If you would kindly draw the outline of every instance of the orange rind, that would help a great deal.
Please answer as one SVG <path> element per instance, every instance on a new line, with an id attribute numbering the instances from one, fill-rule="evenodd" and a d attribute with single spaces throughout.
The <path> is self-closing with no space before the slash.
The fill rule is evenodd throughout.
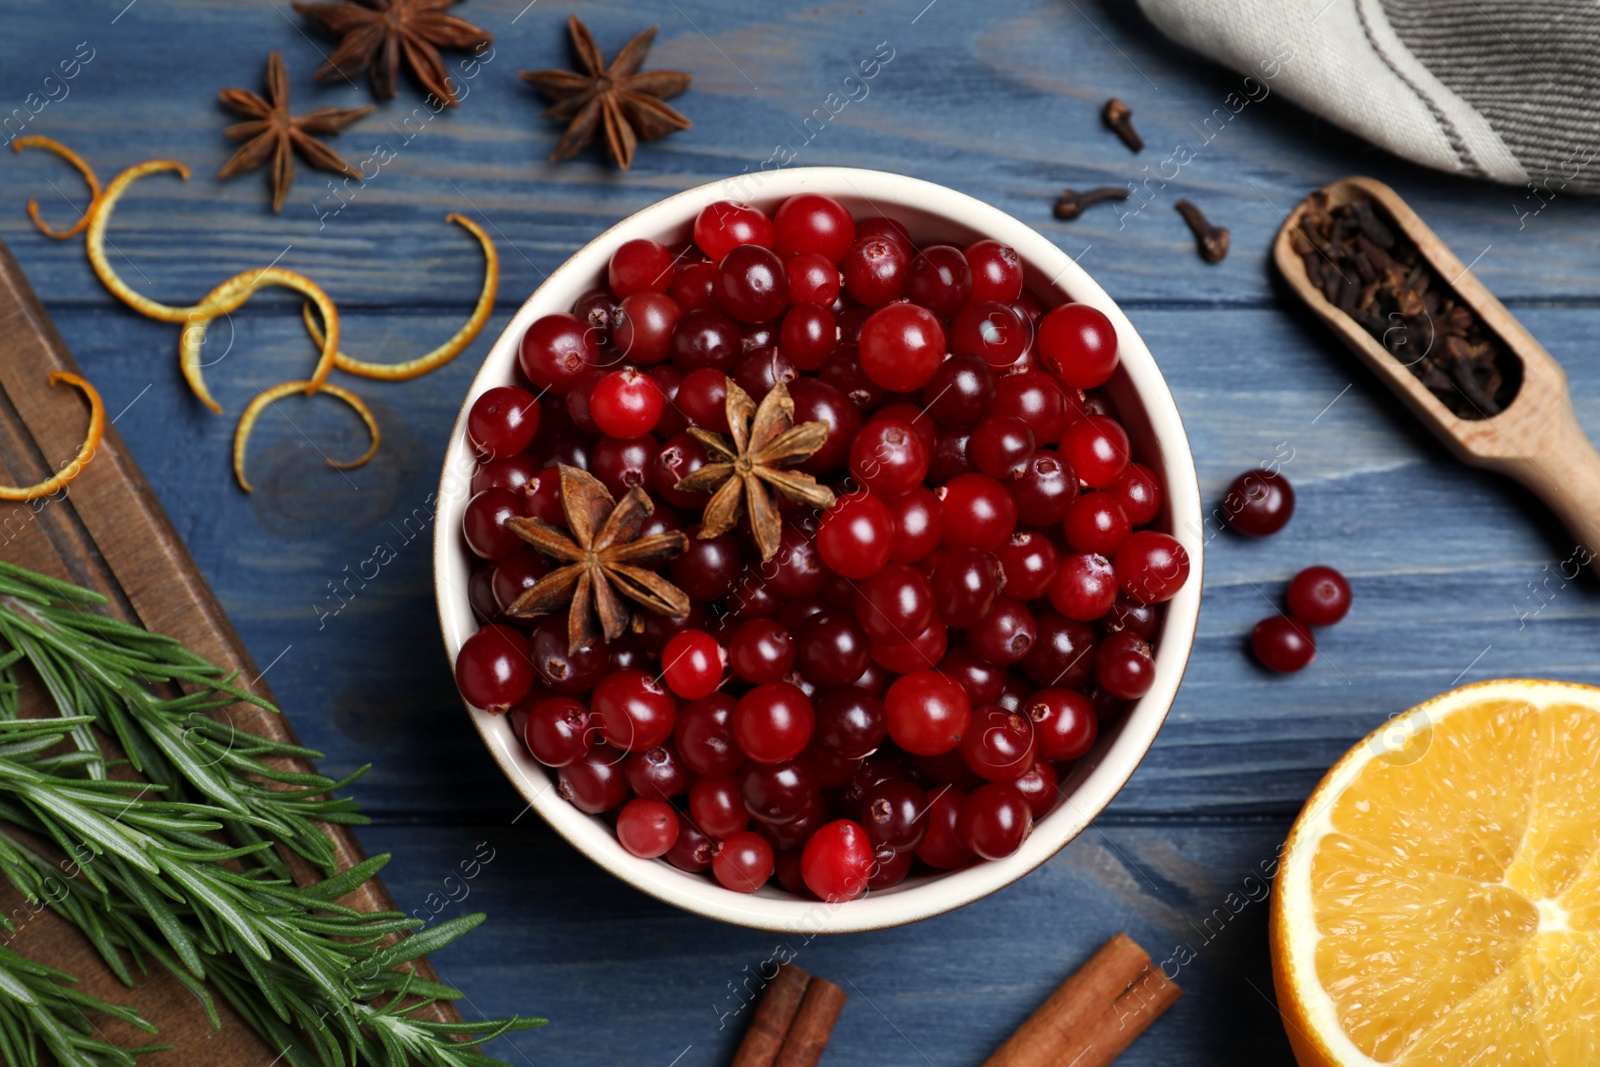
<path id="1" fill-rule="evenodd" d="M 91 197 L 89 209 L 83 212 L 77 222 L 66 230 L 57 230 L 42 220 L 37 199 L 29 198 L 26 207 L 29 217 L 40 231 L 51 238 L 62 240 L 73 237 L 83 232 L 89 225 L 94 205 L 100 196 L 102 188 L 98 177 L 91 167 L 74 151 L 52 138 L 41 135 L 24 135 L 11 141 L 13 151 L 20 152 L 29 147 L 44 149 L 64 159 L 77 169 L 89 187 Z"/>
<path id="2" fill-rule="evenodd" d="M 83 392 L 90 405 L 90 422 L 84 441 L 73 459 L 53 476 L 33 485 L 22 487 L 0 486 L 0 501 L 28 501 L 56 493 L 76 478 L 92 458 L 102 439 L 105 426 L 105 415 L 103 403 L 97 391 L 87 380 L 76 374 L 57 371 L 49 375 L 49 384 L 53 387 L 62 382 L 76 387 Z"/>
<path id="3" fill-rule="evenodd" d="M 326 459 L 331 466 L 342 469 L 358 467 L 369 461 L 377 452 L 381 439 L 380 429 L 370 409 L 357 395 L 334 384 L 324 384 L 318 389 L 313 389 L 310 381 L 297 380 L 281 383 L 258 394 L 250 403 L 241 417 L 236 430 L 233 449 L 233 466 L 237 482 L 246 493 L 254 491 L 245 474 L 245 459 L 249 437 L 260 414 L 274 402 L 298 391 L 309 393 L 319 391 L 340 399 L 354 409 L 366 425 L 372 441 L 367 451 L 357 459 L 346 461 Z"/>
<path id="4" fill-rule="evenodd" d="M 214 288 L 192 312 L 180 336 L 180 366 L 183 376 L 196 396 L 215 413 L 221 413 L 222 408 L 212 396 L 204 380 L 201 357 L 210 321 L 220 314 L 229 314 L 241 306 L 262 286 L 277 286 L 291 289 L 311 298 L 330 325 L 327 335 L 319 339 L 321 355 L 312 375 L 305 383 L 307 395 L 313 394 L 321 388 L 334 365 L 340 333 L 339 317 L 335 305 L 322 289 L 305 276 L 282 268 L 269 267 L 237 274 Z"/>

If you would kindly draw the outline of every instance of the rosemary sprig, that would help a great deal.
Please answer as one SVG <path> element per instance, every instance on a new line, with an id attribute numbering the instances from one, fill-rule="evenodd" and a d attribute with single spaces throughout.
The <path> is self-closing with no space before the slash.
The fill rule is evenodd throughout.
<path id="1" fill-rule="evenodd" d="M 318 822 L 364 822 L 350 799 L 333 797 L 366 769 L 341 780 L 275 768 L 266 761 L 321 754 L 245 731 L 226 716 L 240 700 L 276 713 L 271 705 L 235 686 L 230 675 L 173 640 L 101 615 L 93 592 L 0 562 L 0 874 L 36 908 L 48 906 L 81 930 L 117 978 L 131 985 L 131 967 L 161 966 L 192 991 L 217 1026 L 213 988 L 293 1067 L 344 1067 L 361 1064 L 473 1067 L 496 1064 L 461 1039 L 483 1040 L 545 1023 L 525 1017 L 450 1025 L 419 1017 L 422 1010 L 461 992 L 412 974 L 405 966 L 478 925 L 483 915 L 468 915 L 395 940 L 420 922 L 399 912 L 364 913 L 335 902 L 375 875 L 389 859 L 381 855 L 337 873 L 334 846 Z M 86 1034 L 85 1008 L 150 1028 L 132 1012 L 74 992 L 68 977 L 0 948 L 0 1051 L 8 1062 L 33 1063 L 41 1047 L 66 1065 L 131 1064 L 130 1051 Z M 21 719 L 19 669 L 36 673 L 60 717 Z M 323 868 L 326 880 L 303 888 L 291 881 L 280 846 Z M 111 776 L 124 763 L 143 777 Z M 114 738 L 120 754 L 104 749 L 101 737 Z"/>

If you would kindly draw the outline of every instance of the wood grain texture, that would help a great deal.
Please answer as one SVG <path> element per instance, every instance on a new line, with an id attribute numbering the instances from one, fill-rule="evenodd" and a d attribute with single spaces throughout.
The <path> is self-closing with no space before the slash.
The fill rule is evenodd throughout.
<path id="1" fill-rule="evenodd" d="M 367 103 L 366 88 L 310 82 L 328 42 L 298 32 L 287 5 L 168 0 L 61 5 L 12 3 L 0 41 L 0 119 L 82 40 L 97 50 L 63 98 L 28 123 L 83 150 L 104 177 L 155 154 L 189 162 L 194 179 L 151 178 L 120 205 L 111 233 L 117 267 L 156 299 L 192 301 L 228 275 L 275 259 L 322 282 L 343 310 L 348 352 L 397 360 L 449 337 L 470 307 L 482 274 L 477 248 L 443 217 L 457 209 L 484 223 L 505 264 L 500 304 L 478 344 L 420 383 L 356 383 L 386 433 L 378 458 L 346 479 L 321 460 L 363 446 L 360 425 L 330 399 L 290 400 L 264 415 L 250 456 L 255 495 L 238 494 L 226 467 L 232 422 L 197 407 L 176 375 L 176 330 L 131 315 L 99 289 L 78 246 L 43 239 L 22 214 L 30 195 L 60 225 L 83 203 L 74 173 L 39 152 L 0 160 L 0 227 L 89 375 L 178 531 L 328 773 L 375 764 L 357 795 L 382 824 L 362 832 L 368 848 L 395 851 L 387 882 L 403 910 L 487 909 L 488 928 L 436 960 L 481 1016 L 535 1010 L 554 1022 L 491 1048 L 511 1063 L 723 1065 L 737 1044 L 736 989 L 774 953 L 773 938 L 672 912 L 613 881 L 539 825 L 482 752 L 451 685 L 432 609 L 429 505 L 450 424 L 486 344 L 543 276 L 602 229 L 664 194 L 762 166 L 780 140 L 798 149 L 796 163 L 870 166 L 936 180 L 1000 206 L 1053 238 L 1121 302 L 1161 364 L 1183 414 L 1209 502 L 1244 468 L 1278 458 L 1299 491 L 1298 516 L 1282 534 L 1258 543 L 1220 534 L 1209 541 L 1201 628 L 1184 686 L 1155 747 L 1106 815 L 1048 866 L 985 902 L 910 928 L 807 944 L 797 961 L 850 993 L 826 1063 L 978 1064 L 1104 938 L 1123 927 L 1161 959 L 1192 941 L 1182 1000 L 1118 1061 L 1132 1065 L 1289 1064 L 1268 975 L 1264 906 L 1250 902 L 1228 923 L 1226 899 L 1273 851 L 1322 771 L 1375 724 L 1454 683 L 1518 673 L 1599 683 L 1600 590 L 1570 567 L 1571 540 L 1530 494 L 1503 478 L 1462 468 L 1273 277 L 1267 250 L 1287 211 L 1309 191 L 1347 173 L 1367 173 L 1395 187 L 1567 370 L 1579 423 L 1600 433 L 1598 203 L 1435 175 L 1357 142 L 1268 92 L 1232 113 L 1243 79 L 1169 45 L 1124 2 L 912 0 L 775 9 L 683 0 L 646 11 L 618 0 L 572 5 L 610 51 L 653 20 L 663 25 L 650 65 L 693 71 L 695 86 L 678 101 L 696 128 L 643 148 L 624 175 L 588 157 L 558 167 L 544 161 L 560 134 L 513 72 L 562 64 L 566 7 L 470 0 L 460 12 L 497 35 L 496 52 L 459 110 L 405 125 L 421 100 L 412 88 L 330 143 L 358 164 L 383 140 L 398 153 L 334 215 L 325 175 L 303 172 L 281 218 L 268 212 L 259 174 L 220 184 L 210 177 L 230 152 L 216 90 L 258 83 L 269 47 L 285 50 L 297 108 Z M 1340 566 L 1356 590 L 1352 616 L 1322 636 L 1319 661 L 1295 678 L 1268 677 L 1242 651 L 1251 625 L 1280 602 L 1287 578 L 1314 561 Z M 315 358 L 290 299 L 266 293 L 215 331 L 208 379 L 231 415 L 259 388 L 302 374 Z M 868 91 L 806 137 L 805 119 L 885 40 L 896 51 Z M 1063 223 L 1049 216 L 1058 189 L 1135 181 L 1138 200 Z M 1172 204 L 1185 195 L 1233 233 L 1230 258 L 1207 267 Z M 1099 106 L 1113 94 L 1129 102 L 1149 148 L 1137 157 L 1099 124 Z M 500 850 L 458 904 L 451 894 L 481 840 Z"/>

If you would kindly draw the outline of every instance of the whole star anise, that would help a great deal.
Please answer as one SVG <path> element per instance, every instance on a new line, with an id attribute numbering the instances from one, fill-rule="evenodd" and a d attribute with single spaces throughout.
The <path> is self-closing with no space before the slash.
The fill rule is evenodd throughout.
<path id="1" fill-rule="evenodd" d="M 402 57 L 423 88 L 451 107 L 459 103 L 438 48 L 475 49 L 492 42 L 494 36 L 462 19 L 446 13 L 457 0 L 360 0 L 356 3 L 293 3 L 294 10 L 324 31 L 342 39 L 328 59 L 313 75 L 318 81 L 337 76 L 349 80 L 367 71 L 375 99 L 386 100 L 396 97 L 395 85 Z"/>
<path id="2" fill-rule="evenodd" d="M 225 128 L 224 135 L 235 138 L 249 138 L 218 172 L 217 177 L 223 180 L 263 165 L 271 157 L 270 183 L 273 191 L 272 210 L 280 211 L 294 180 L 294 153 L 316 168 L 360 179 L 362 174 L 311 134 L 336 134 L 374 109 L 371 105 L 352 109 L 325 107 L 295 118 L 289 114 L 289 83 L 281 53 L 270 52 L 266 84 L 268 99 L 246 89 L 224 88 L 218 96 L 225 106 L 251 119 Z"/>
<path id="3" fill-rule="evenodd" d="M 779 381 L 758 405 L 732 378 L 728 379 L 725 406 L 732 440 L 693 426 L 687 431 L 721 459 L 713 461 L 676 483 L 678 489 L 713 493 L 702 516 L 701 538 L 716 537 L 733 527 L 742 509 L 749 512 L 752 531 L 763 560 L 770 560 L 779 548 L 782 522 L 768 486 L 791 499 L 820 509 L 832 506 L 835 495 L 808 474 L 784 468 L 809 458 L 826 442 L 830 427 L 823 421 L 793 424 L 794 404 L 785 384 Z"/>
<path id="4" fill-rule="evenodd" d="M 537 518 L 514 517 L 507 522 L 512 531 L 541 552 L 567 564 L 541 578 L 506 609 L 508 616 L 528 617 L 547 614 L 570 603 L 567 628 L 570 652 L 595 643 L 602 634 L 607 641 L 618 639 L 628 628 L 632 613 L 617 594 L 634 601 L 657 614 L 681 618 L 691 609 L 688 595 L 649 569 L 679 556 L 687 547 L 686 535 L 676 530 L 638 537 L 643 522 L 655 509 L 647 493 L 634 485 L 618 504 L 600 481 L 585 471 L 563 464 L 559 466 L 562 504 L 571 534 Z"/>
<path id="5" fill-rule="evenodd" d="M 603 126 L 607 152 L 621 169 L 630 168 L 638 141 L 652 141 L 693 126 L 690 120 L 662 101 L 685 91 L 693 78 L 687 73 L 666 70 L 638 73 L 650 49 L 659 27 L 653 26 L 628 42 L 608 67 L 589 29 L 574 15 L 570 15 L 569 30 L 580 71 L 553 69 L 522 72 L 518 76 L 554 103 L 544 114 L 570 125 L 550 158 L 554 161 L 570 159 L 592 141 Z"/>

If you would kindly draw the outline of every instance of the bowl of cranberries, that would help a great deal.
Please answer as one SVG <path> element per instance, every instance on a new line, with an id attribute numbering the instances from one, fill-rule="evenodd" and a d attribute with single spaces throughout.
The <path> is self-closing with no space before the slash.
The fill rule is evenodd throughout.
<path id="1" fill-rule="evenodd" d="M 904 175 L 806 167 L 689 189 L 630 216 L 572 255 L 523 305 L 485 359 L 448 444 L 437 514 L 436 589 L 446 649 L 473 722 L 506 775 L 552 827 L 606 870 L 661 900 L 723 921 L 787 932 L 847 932 L 911 923 L 979 899 L 1038 867 L 1082 831 L 1132 775 L 1170 709 L 1190 651 L 1200 603 L 1201 509 L 1191 453 L 1175 403 L 1150 353 L 1121 311 L 1072 259 L 1027 225 L 967 195 Z"/>

